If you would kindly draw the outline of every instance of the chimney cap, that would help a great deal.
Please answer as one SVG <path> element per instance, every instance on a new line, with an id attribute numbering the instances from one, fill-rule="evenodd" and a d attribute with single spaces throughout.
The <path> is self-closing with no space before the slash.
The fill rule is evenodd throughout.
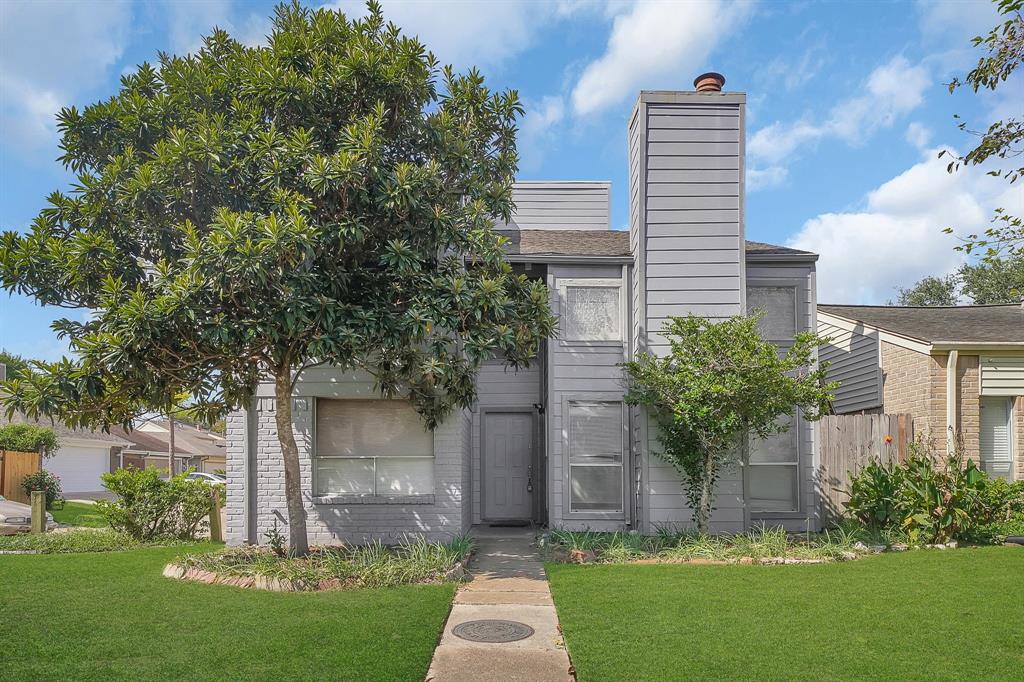
<path id="1" fill-rule="evenodd" d="M 720 92 L 725 84 L 725 78 L 722 74 L 715 72 L 707 72 L 697 77 L 694 81 L 694 86 L 697 92 Z"/>

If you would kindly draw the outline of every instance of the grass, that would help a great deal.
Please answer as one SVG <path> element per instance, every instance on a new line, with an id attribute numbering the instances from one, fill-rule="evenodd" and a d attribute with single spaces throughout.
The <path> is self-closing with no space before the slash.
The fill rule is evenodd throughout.
<path id="1" fill-rule="evenodd" d="M 552 592 L 570 654 L 581 682 L 610 680 L 729 679 L 791 680 L 816 679 L 857 680 L 1018 679 L 1024 664 L 1020 635 L 1024 630 L 1024 599 L 1010 577 L 1024 575 L 1024 547 L 985 547 L 954 550 L 921 550 L 871 556 L 852 562 L 789 566 L 602 565 L 579 566 L 547 564 Z"/>
<path id="2" fill-rule="evenodd" d="M 416 585 L 377 590 L 306 593 L 278 593 L 172 580 L 161 576 L 162 567 L 183 552 L 180 548 L 144 548 L 128 552 L 50 556 L 0 556 L 0 620 L 9 626 L 0 628 L 0 676 L 6 681 L 49 679 L 100 680 L 275 680 L 308 679 L 355 680 L 423 680 L 449 607 L 455 585 Z"/>
<path id="3" fill-rule="evenodd" d="M 50 532 L 43 534 L 33 534 L 25 533 L 8 536 L 0 536 L 0 551 L 30 551 L 43 554 L 63 554 L 97 552 L 110 552 L 134 549 L 144 546 L 177 546 L 194 544 L 194 542 L 168 538 L 143 543 L 128 536 L 108 529 L 104 530 L 98 529 L 79 528 L 60 532 Z"/>
<path id="4" fill-rule="evenodd" d="M 861 541 L 870 540 L 866 533 L 842 528 L 806 535 L 788 535 L 782 528 L 765 526 L 746 533 L 707 536 L 688 531 L 661 530 L 654 535 L 618 532 L 574 531 L 552 529 L 544 535 L 543 542 L 547 559 L 567 562 L 571 549 L 593 552 L 599 563 L 625 563 L 642 559 L 673 563 L 694 560 L 734 562 L 749 558 L 757 560 L 779 558 L 827 561 L 855 558 L 866 551 Z"/>
<path id="5" fill-rule="evenodd" d="M 379 542 L 365 545 L 314 548 L 309 556 L 301 558 L 279 557 L 266 547 L 241 547 L 214 553 L 206 552 L 184 556 L 178 563 L 181 567 L 205 570 L 225 576 L 251 578 L 262 576 L 288 580 L 299 590 L 313 590 L 327 580 L 337 587 L 356 588 L 370 588 L 443 581 L 472 551 L 472 542 L 468 536 L 460 536 L 445 544 L 429 543 L 421 539 L 411 539 L 395 547 L 388 547 Z"/>
<path id="6" fill-rule="evenodd" d="M 81 502 L 65 502 L 63 508 L 50 510 L 51 514 L 56 522 L 64 525 L 97 528 L 105 528 L 107 525 L 102 516 L 96 512 L 94 504 Z"/>

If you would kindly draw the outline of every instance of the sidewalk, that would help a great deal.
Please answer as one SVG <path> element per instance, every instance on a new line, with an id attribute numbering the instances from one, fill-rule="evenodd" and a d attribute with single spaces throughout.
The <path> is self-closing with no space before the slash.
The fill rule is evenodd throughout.
<path id="1" fill-rule="evenodd" d="M 570 671 L 570 662 L 559 631 L 557 617 L 542 564 L 533 546 L 533 530 L 480 528 L 474 532 L 478 552 L 469 568 L 474 579 L 461 587 L 457 593 L 440 643 L 436 650 L 426 680 L 430 682 L 494 681 L 525 682 L 569 682 L 574 679 Z M 456 636 L 452 630 L 461 624 L 479 620 L 513 621 L 533 628 L 533 634 L 517 641 L 494 643 L 471 641 Z"/>

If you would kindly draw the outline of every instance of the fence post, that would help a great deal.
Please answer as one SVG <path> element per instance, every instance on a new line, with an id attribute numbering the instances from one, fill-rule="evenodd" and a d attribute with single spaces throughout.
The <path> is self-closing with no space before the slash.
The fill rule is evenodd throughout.
<path id="1" fill-rule="evenodd" d="M 31 492 L 31 532 L 39 534 L 46 532 L 46 514 L 45 507 L 46 495 L 44 491 L 35 490 Z"/>
<path id="2" fill-rule="evenodd" d="M 223 542 L 223 533 L 220 509 L 221 509 L 220 490 L 218 486 L 213 486 L 211 490 L 210 530 L 210 538 L 212 542 Z"/>

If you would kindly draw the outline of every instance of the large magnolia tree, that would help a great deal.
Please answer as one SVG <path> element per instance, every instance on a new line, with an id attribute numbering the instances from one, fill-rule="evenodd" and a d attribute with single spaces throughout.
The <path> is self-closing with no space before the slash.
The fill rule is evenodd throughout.
<path id="1" fill-rule="evenodd" d="M 33 296 L 39 303 L 92 312 L 53 325 L 68 340 L 75 358 L 42 364 L 5 385 L 7 409 L 55 416 L 77 425 L 129 424 L 143 412 L 164 409 L 185 392 L 195 417 L 211 422 L 227 410 L 249 405 L 261 379 L 275 383 L 277 433 L 283 458 L 291 551 L 308 551 L 290 396 L 303 369 L 320 362 L 371 373 L 383 397 L 406 396 L 431 429 L 454 408 L 469 406 L 475 397 L 475 374 L 482 360 L 496 355 L 514 366 L 528 362 L 554 326 L 544 285 L 512 273 L 493 223 L 510 217 L 513 176 L 517 168 L 516 119 L 523 112 L 515 91 L 491 92 L 476 69 L 458 75 L 384 18 L 373 1 L 367 18 L 352 20 L 333 10 L 310 11 L 295 4 L 278 7 L 266 46 L 248 47 L 216 29 L 197 53 L 182 57 L 165 54 L 122 78 L 120 92 L 104 102 L 59 112 L 64 166 L 78 174 L 70 192 L 52 194 L 28 233 L 5 232 L 0 243 L 0 282 L 6 290 Z"/>

